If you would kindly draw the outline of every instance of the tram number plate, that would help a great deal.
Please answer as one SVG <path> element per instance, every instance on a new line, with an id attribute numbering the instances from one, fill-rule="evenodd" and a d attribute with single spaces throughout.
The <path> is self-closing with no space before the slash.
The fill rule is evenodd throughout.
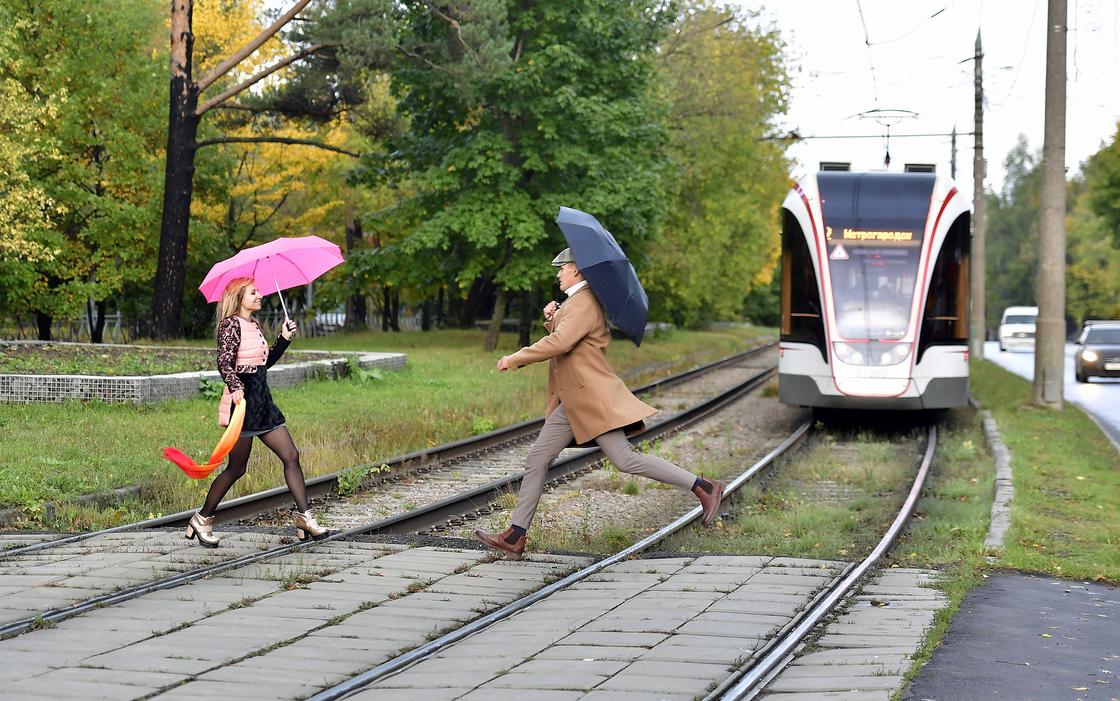
<path id="1" fill-rule="evenodd" d="M 1120 370 L 1120 363 L 1114 363 L 1110 362 L 1104 364 L 1104 369 L 1111 371 L 1116 370 Z"/>

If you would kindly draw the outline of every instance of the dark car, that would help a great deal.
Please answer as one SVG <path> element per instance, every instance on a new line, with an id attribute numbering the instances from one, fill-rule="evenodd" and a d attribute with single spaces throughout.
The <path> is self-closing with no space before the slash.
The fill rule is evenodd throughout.
<path id="1" fill-rule="evenodd" d="M 1120 321 L 1095 321 L 1086 325 L 1077 341 L 1077 349 L 1075 353 L 1075 377 L 1078 382 L 1087 382 L 1089 377 L 1120 377 Z"/>

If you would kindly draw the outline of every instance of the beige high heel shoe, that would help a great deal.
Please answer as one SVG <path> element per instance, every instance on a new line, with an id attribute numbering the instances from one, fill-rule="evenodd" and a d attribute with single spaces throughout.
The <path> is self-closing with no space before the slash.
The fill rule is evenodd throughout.
<path id="1" fill-rule="evenodd" d="M 191 518 L 186 529 L 184 537 L 188 539 L 193 539 L 197 536 L 199 543 L 203 546 L 209 548 L 217 548 L 219 544 L 219 540 L 213 533 L 213 525 L 214 517 L 204 517 L 197 511 Z"/>
<path id="2" fill-rule="evenodd" d="M 316 519 L 313 511 L 309 509 L 308 511 L 302 512 L 294 512 L 294 520 L 297 531 L 297 536 L 300 542 L 304 542 L 308 540 L 320 540 L 331 535 L 332 531 L 319 525 Z"/>

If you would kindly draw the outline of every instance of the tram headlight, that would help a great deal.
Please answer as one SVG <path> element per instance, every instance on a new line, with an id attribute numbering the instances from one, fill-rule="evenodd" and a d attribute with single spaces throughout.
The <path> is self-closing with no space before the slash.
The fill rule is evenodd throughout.
<path id="1" fill-rule="evenodd" d="M 834 347 L 836 355 L 845 363 L 858 365 L 863 363 L 863 354 L 855 348 L 853 344 L 841 342 L 835 342 Z"/>
<path id="2" fill-rule="evenodd" d="M 1081 354 L 1083 361 L 1092 363 L 1097 361 L 1099 356 L 1095 351 L 1086 349 Z"/>
<path id="3" fill-rule="evenodd" d="M 907 343 L 899 343 L 895 344 L 890 344 L 879 357 L 879 365 L 893 365 L 902 362 L 909 356 L 911 344 Z"/>

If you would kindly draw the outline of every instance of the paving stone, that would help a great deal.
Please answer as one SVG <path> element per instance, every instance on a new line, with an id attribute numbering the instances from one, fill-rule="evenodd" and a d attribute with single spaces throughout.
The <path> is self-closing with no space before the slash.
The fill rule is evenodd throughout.
<path id="1" fill-rule="evenodd" d="M 900 675 L 909 668 L 910 660 L 900 660 L 892 664 L 846 664 L 842 665 L 830 664 L 813 665 L 805 664 L 799 658 L 796 663 L 791 664 L 783 670 L 782 675 L 791 678 L 832 676 L 842 677 L 872 675 Z"/>
<path id="2" fill-rule="evenodd" d="M 8 686 L 0 692 L 0 699 L 93 699 L 120 700 L 142 698 L 158 687 L 146 687 L 137 685 L 102 683 L 96 683 L 85 680 L 63 681 L 44 676 L 17 682 Z"/>
<path id="3" fill-rule="evenodd" d="M 495 672 L 488 670 L 468 669 L 438 670 L 430 668 L 423 670 L 409 669 L 377 682 L 373 686 L 380 688 L 411 688 L 417 686 L 439 688 L 443 687 L 454 688 L 477 688 L 495 677 Z"/>
<path id="4" fill-rule="evenodd" d="M 440 688 L 424 687 L 422 688 L 392 689 L 378 688 L 369 689 L 358 693 L 350 698 L 366 701 L 451 701 L 470 691 L 470 689 Z"/>
<path id="5" fill-rule="evenodd" d="M 626 674 L 642 674 L 654 677 L 703 678 L 714 679 L 721 679 L 731 674 L 727 664 L 719 664 L 688 662 L 637 660 L 626 668 Z"/>
<path id="6" fill-rule="evenodd" d="M 536 659 L 600 660 L 622 660 L 631 661 L 640 657 L 646 650 L 642 648 L 632 647 L 598 646 L 556 645 L 540 652 Z"/>
<path id="7" fill-rule="evenodd" d="M 534 659 L 512 667 L 511 671 L 518 674 L 562 674 L 570 672 L 582 674 L 586 673 L 600 675 L 608 677 L 627 667 L 627 661 L 591 660 L 554 660 Z"/>
<path id="8" fill-rule="evenodd" d="M 668 634 L 660 633 L 601 632 L 599 631 L 579 630 L 559 640 L 561 644 L 572 645 L 628 646 L 650 648 L 668 638 Z"/>
<path id="9" fill-rule="evenodd" d="M 782 674 L 768 685 L 768 689 L 778 692 L 783 691 L 813 693 L 832 691 L 859 691 L 882 690 L 891 691 L 901 684 L 901 675 L 886 675 L 874 674 L 855 676 L 840 676 L 833 672 L 827 672 L 820 676 L 789 676 Z"/>
<path id="10" fill-rule="evenodd" d="M 596 689 L 581 697 L 579 701 L 650 701 L 654 699 L 658 701 L 693 701 L 695 695 L 690 693 L 682 694 L 668 694 L 664 692 L 658 692 L 655 696 L 651 696 L 650 692 L 644 691 L 604 690 Z"/>
<path id="11" fill-rule="evenodd" d="M 635 691 L 701 694 L 710 687 L 714 679 L 707 679 L 668 677 L 661 676 L 652 677 L 641 674 L 632 674 L 624 670 L 601 684 L 597 689 L 610 690 L 608 689 Z"/>
<path id="12" fill-rule="evenodd" d="M 740 648 L 685 646 L 659 645 L 643 654 L 639 659 L 643 661 L 659 661 L 708 663 L 721 664 L 730 667 L 750 658 L 753 654 L 754 646 L 746 645 Z"/>
<path id="13" fill-rule="evenodd" d="M 518 673 L 515 667 L 515 671 L 501 675 L 481 685 L 480 690 L 493 689 L 544 689 L 588 691 L 608 679 L 610 675 L 596 674 L 574 668 L 568 671 L 548 673 Z"/>
<path id="14" fill-rule="evenodd" d="M 525 701 L 529 699 L 536 701 L 574 701 L 583 696 L 584 692 L 580 691 L 545 689 L 547 688 L 515 689 L 508 689 L 485 687 L 471 692 L 461 697 L 461 701 Z"/>

